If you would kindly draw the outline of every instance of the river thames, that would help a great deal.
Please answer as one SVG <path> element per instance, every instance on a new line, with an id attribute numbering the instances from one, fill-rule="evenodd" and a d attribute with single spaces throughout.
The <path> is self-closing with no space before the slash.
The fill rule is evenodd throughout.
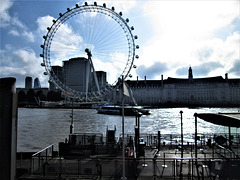
<path id="1" fill-rule="evenodd" d="M 70 126 L 72 111 L 72 109 L 49 109 L 27 108 L 18 108 L 18 136 L 17 140 L 18 142 L 17 151 L 20 152 L 34 151 L 35 152 L 49 145 L 54 143 L 55 148 L 57 148 L 59 142 L 63 142 L 67 138 L 70 131 Z M 140 133 L 155 134 L 159 131 L 163 134 L 180 134 L 181 131 L 180 126 L 181 122 L 180 111 L 183 111 L 183 134 L 194 134 L 195 130 L 195 120 L 194 113 L 214 113 L 239 112 L 240 108 L 196 108 L 192 109 L 188 108 L 160 108 L 158 109 L 150 109 L 151 115 L 145 115 L 140 118 Z M 112 130 L 116 125 L 116 136 L 120 136 L 122 129 L 122 116 L 98 114 L 96 109 L 73 109 L 74 132 L 79 133 L 102 133 L 105 138 L 107 127 Z M 202 120 L 198 118 L 198 133 L 202 133 L 206 134 L 213 133 L 228 133 L 228 128 L 221 126 L 217 126 Z M 134 134 L 135 117 L 131 116 L 125 116 L 125 134 Z M 233 128 L 230 130 L 234 133 L 240 133 L 239 129 Z"/>

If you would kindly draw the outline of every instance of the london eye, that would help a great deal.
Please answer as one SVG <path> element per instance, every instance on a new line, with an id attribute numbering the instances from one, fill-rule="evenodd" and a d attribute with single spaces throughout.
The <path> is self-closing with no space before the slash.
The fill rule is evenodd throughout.
<path id="1" fill-rule="evenodd" d="M 58 18 L 52 20 L 52 26 L 47 28 L 47 33 L 44 37 L 44 44 L 41 46 L 43 50 L 41 56 L 43 60 L 42 66 L 46 68 L 44 74 L 49 76 L 49 81 L 52 83 L 66 95 L 73 98 L 76 98 L 82 101 L 93 101 L 93 99 L 99 99 L 110 92 L 118 86 L 119 78 L 124 79 L 128 76 L 131 76 L 130 73 L 131 68 L 134 67 L 134 59 L 139 57 L 135 54 L 135 50 L 140 47 L 134 43 L 137 38 L 137 35 L 133 35 L 134 27 L 129 25 L 129 18 L 124 19 L 122 12 L 117 13 L 114 7 L 108 8 L 105 4 L 99 5 L 95 2 L 91 5 L 86 2 L 82 5 L 77 4 L 72 8 L 67 8 L 66 13 L 60 13 Z M 78 90 L 66 85 L 64 78 L 60 78 L 56 71 L 53 70 L 53 66 L 62 66 L 64 60 L 70 59 L 76 57 L 85 57 L 91 66 L 87 72 L 86 70 L 84 79 L 88 79 L 85 83 L 85 90 Z M 96 73 L 98 71 L 106 72 L 107 83 L 103 85 L 99 85 L 98 79 Z M 92 79 L 96 86 L 95 90 L 89 90 L 89 73 L 92 74 Z"/>

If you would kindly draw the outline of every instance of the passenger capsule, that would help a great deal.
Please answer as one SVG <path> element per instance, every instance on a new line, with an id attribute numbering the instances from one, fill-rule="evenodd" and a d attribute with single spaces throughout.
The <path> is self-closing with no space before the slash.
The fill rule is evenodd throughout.
<path id="1" fill-rule="evenodd" d="M 132 78 L 132 76 L 133 75 L 129 74 L 129 77 Z"/>
<path id="2" fill-rule="evenodd" d="M 56 20 L 54 19 L 51 21 L 54 23 L 56 23 Z"/>
<path id="3" fill-rule="evenodd" d="M 106 4 L 104 3 L 103 2 L 103 7 L 106 8 Z"/>
<path id="4" fill-rule="evenodd" d="M 85 2 L 85 6 L 88 6 L 88 4 L 89 3 Z"/>
<path id="5" fill-rule="evenodd" d="M 112 8 L 113 12 L 115 9 L 113 6 Z"/>
<path id="6" fill-rule="evenodd" d="M 97 2 L 94 2 L 94 5 L 97 6 Z"/>
<path id="7" fill-rule="evenodd" d="M 51 28 L 49 27 L 47 27 L 48 32 Z"/>
<path id="8" fill-rule="evenodd" d="M 68 13 L 70 11 L 72 10 L 69 8 L 67 8 Z"/>
<path id="9" fill-rule="evenodd" d="M 129 21 L 128 17 L 126 20 L 127 24 Z"/>
<path id="10" fill-rule="evenodd" d="M 138 36 L 136 35 L 133 37 L 136 39 L 138 39 Z"/>
<path id="11" fill-rule="evenodd" d="M 42 73 L 45 75 L 48 75 L 48 73 L 46 72 Z"/>
<path id="12" fill-rule="evenodd" d="M 43 54 L 40 54 L 40 57 L 44 57 Z"/>
<path id="13" fill-rule="evenodd" d="M 131 30 L 134 30 L 134 27 L 132 25 Z"/>
<path id="14" fill-rule="evenodd" d="M 133 68 L 137 68 L 137 66 L 135 65 L 133 65 Z"/>
<path id="15" fill-rule="evenodd" d="M 39 46 L 42 48 L 44 48 L 44 45 Z"/>
<path id="16" fill-rule="evenodd" d="M 46 36 L 43 36 L 43 39 L 46 39 Z"/>
<path id="17" fill-rule="evenodd" d="M 139 45 L 136 45 L 136 48 L 139 49 Z"/>
<path id="18" fill-rule="evenodd" d="M 138 55 L 135 56 L 138 60 L 139 56 Z"/>
<path id="19" fill-rule="evenodd" d="M 75 8 L 79 8 L 79 5 L 78 4 L 74 5 L 77 7 Z"/>
<path id="20" fill-rule="evenodd" d="M 122 12 L 119 12 L 119 15 L 122 16 L 123 15 Z"/>
<path id="21" fill-rule="evenodd" d="M 62 17 L 64 15 L 61 13 L 59 13 L 59 16 Z"/>
<path id="22" fill-rule="evenodd" d="M 45 64 L 46 63 L 41 63 L 41 67 L 42 65 L 44 68 Z"/>

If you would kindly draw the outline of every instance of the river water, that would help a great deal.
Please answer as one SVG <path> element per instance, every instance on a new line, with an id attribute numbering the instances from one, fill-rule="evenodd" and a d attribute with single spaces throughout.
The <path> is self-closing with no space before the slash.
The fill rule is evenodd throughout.
<path id="1" fill-rule="evenodd" d="M 27 108 L 18 108 L 18 136 L 17 140 L 18 142 L 17 151 L 20 152 L 33 151 L 35 152 L 53 143 L 54 143 L 56 149 L 59 142 L 63 142 L 69 135 L 72 109 L 49 109 Z M 194 113 L 199 113 L 238 112 L 240 108 L 198 108 L 194 109 L 186 108 L 160 108 L 158 109 L 150 109 L 151 115 L 143 116 L 140 119 L 140 133 L 157 134 L 158 130 L 163 134 L 180 134 L 181 131 L 180 126 L 181 124 L 180 111 L 183 111 L 183 134 L 194 134 L 195 130 L 195 120 Z M 74 128 L 74 132 L 83 133 L 102 133 L 105 138 L 106 128 L 113 129 L 116 125 L 116 135 L 119 136 L 122 130 L 122 116 L 98 114 L 95 109 L 74 109 L 73 112 Z M 198 133 L 228 133 L 228 128 L 211 124 L 200 119 L 198 119 Z M 127 116 L 125 118 L 125 134 L 134 134 L 135 117 Z M 240 129 L 232 128 L 233 133 L 240 132 Z"/>

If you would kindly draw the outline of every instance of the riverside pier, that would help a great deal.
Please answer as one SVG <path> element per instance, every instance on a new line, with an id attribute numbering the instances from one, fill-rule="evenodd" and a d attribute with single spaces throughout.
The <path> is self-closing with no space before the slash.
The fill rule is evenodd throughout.
<path id="1" fill-rule="evenodd" d="M 184 135 L 185 140 L 181 134 L 162 134 L 159 132 L 155 134 L 139 134 L 136 125 L 135 134 L 129 134 L 125 135 L 125 158 L 126 178 L 129 179 L 206 179 L 239 179 L 240 161 L 240 137 L 238 133 L 218 134 L 202 134 L 196 130 L 196 134 Z M 106 129 L 106 135 L 93 133 L 89 134 L 73 133 L 69 135 L 65 142 L 59 143 L 59 151 L 55 153 L 53 144 L 36 153 L 32 154 L 28 158 L 24 159 L 24 154 L 19 154 L 19 158 L 17 161 L 17 168 L 26 169 L 25 173 L 21 175 L 18 179 L 121 179 L 123 166 L 122 155 L 122 146 L 121 135 L 119 139 L 115 137 L 115 129 Z M 226 118 L 225 120 L 231 117 L 234 121 L 239 122 L 240 113 L 232 114 L 214 114 L 221 117 L 217 119 Z M 205 114 L 195 114 L 196 122 L 196 126 L 198 117 L 209 116 Z M 237 126 L 232 122 L 231 123 L 235 128 Z M 136 139 L 140 140 L 136 144 Z"/>

